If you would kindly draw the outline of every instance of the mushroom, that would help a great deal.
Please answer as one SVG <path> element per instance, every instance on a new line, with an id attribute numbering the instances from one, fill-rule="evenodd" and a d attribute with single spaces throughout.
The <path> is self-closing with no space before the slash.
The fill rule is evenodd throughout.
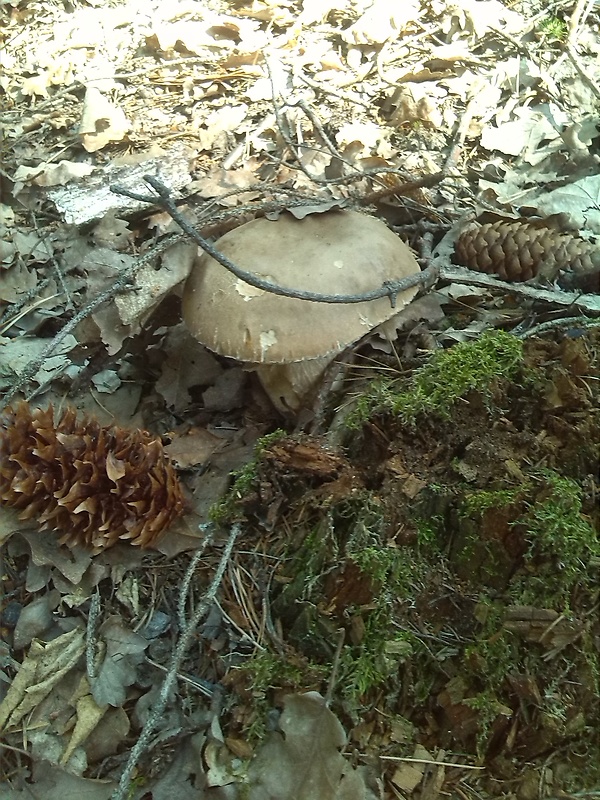
<path id="1" fill-rule="evenodd" d="M 341 351 L 396 314 L 414 298 L 418 288 L 412 287 L 397 294 L 394 308 L 388 296 L 357 303 L 324 303 L 282 296 L 255 287 L 238 278 L 206 253 L 200 251 L 184 288 L 182 302 L 183 318 L 192 335 L 213 352 L 239 360 L 256 371 L 265 390 L 276 407 L 284 413 L 297 412 L 315 390 L 327 366 Z M 227 233 L 218 240 L 216 248 L 238 267 L 279 286 L 325 294 L 349 295 L 367 292 L 419 272 L 420 268 L 410 249 L 381 221 L 355 211 L 337 210 L 307 216 L 300 220 L 285 212 L 274 222 L 265 218 L 255 219 Z"/>

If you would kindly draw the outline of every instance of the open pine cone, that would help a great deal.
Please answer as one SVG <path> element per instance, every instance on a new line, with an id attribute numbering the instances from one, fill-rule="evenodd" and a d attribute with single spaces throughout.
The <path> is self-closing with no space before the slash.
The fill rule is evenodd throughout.
<path id="1" fill-rule="evenodd" d="M 102 426 L 96 420 L 88 419 L 77 422 L 75 410 L 67 409 L 55 424 L 53 409 L 33 409 L 23 401 L 15 409 L 7 408 L 0 415 L 0 502 L 20 510 L 20 519 L 35 519 L 42 529 L 53 529 L 61 533 L 61 542 L 92 547 L 96 553 L 125 539 L 144 548 L 155 545 L 173 519 L 183 510 L 183 494 L 174 469 L 167 459 L 160 441 L 144 431 Z"/>
<path id="2" fill-rule="evenodd" d="M 550 281 L 558 280 L 559 285 L 569 288 L 596 291 L 600 269 L 600 247 L 569 232 L 560 232 L 552 228 L 519 220 L 498 220 L 493 222 L 467 228 L 458 238 L 455 249 L 457 262 L 474 270 L 492 274 L 509 281 L 526 281 L 538 276 Z"/>

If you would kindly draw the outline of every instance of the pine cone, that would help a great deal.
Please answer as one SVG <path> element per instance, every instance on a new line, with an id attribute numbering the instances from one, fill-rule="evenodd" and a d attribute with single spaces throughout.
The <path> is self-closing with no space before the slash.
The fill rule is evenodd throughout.
<path id="1" fill-rule="evenodd" d="M 469 229 L 462 233 L 457 242 L 455 250 L 458 263 L 478 271 L 493 274 L 507 281 L 526 281 L 538 276 L 553 282 L 556 278 L 561 285 L 559 273 L 565 271 L 565 287 L 586 289 L 597 284 L 600 271 L 600 248 L 592 243 L 571 234 L 519 220 L 507 221 L 500 220 Z"/>
<path id="2" fill-rule="evenodd" d="M 42 529 L 54 529 L 62 534 L 60 541 L 69 545 L 78 544 L 91 547 L 96 553 L 124 538 L 141 547 L 154 546 L 173 519 L 183 510 L 183 494 L 174 469 L 165 456 L 161 442 L 144 431 L 102 426 L 93 418 L 77 422 L 75 410 L 67 409 L 55 424 L 52 406 L 46 410 L 34 409 L 23 401 L 15 409 L 7 408 L 0 415 L 0 502 L 20 510 L 20 519 L 36 519 Z"/>

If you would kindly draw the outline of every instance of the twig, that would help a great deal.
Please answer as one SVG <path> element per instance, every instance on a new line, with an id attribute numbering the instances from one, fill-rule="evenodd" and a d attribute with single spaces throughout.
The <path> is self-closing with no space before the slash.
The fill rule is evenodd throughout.
<path id="1" fill-rule="evenodd" d="M 186 616 L 185 604 L 188 598 L 190 591 L 190 586 L 195 573 L 196 568 L 207 546 L 212 543 L 214 532 L 214 526 L 210 525 L 203 525 L 202 529 L 205 535 L 199 548 L 195 551 L 188 567 L 180 588 L 179 594 L 177 611 L 178 615 L 178 622 L 180 630 L 184 630 L 188 623 Z"/>
<path id="2" fill-rule="evenodd" d="M 0 335 L 25 316 L 39 308 L 46 303 L 50 302 L 60 296 L 59 293 L 36 299 L 36 301 L 29 306 L 25 305 L 30 301 L 49 284 L 49 278 L 44 278 L 35 288 L 28 291 L 16 303 L 9 305 L 0 316 Z"/>
<path id="3" fill-rule="evenodd" d="M 590 329 L 600 326 L 600 319 L 591 319 L 586 317 L 579 316 L 575 317 L 562 317 L 541 323 L 521 332 L 513 330 L 512 333 L 522 338 L 530 338 L 539 336 L 547 332 L 565 329 Z"/>
<path id="4" fill-rule="evenodd" d="M 468 765 L 468 764 L 444 761 L 442 762 L 431 759 L 426 759 L 414 757 L 401 757 L 380 755 L 379 758 L 382 760 L 397 762 L 418 763 L 427 765 L 448 767 L 460 769 L 481 771 L 485 769 L 485 766 Z"/>
<path id="5" fill-rule="evenodd" d="M 220 612 L 223 618 L 240 636 L 242 641 L 252 645 L 255 650 L 265 651 L 266 647 L 262 645 L 255 639 L 251 636 L 239 625 L 235 621 L 223 608 L 219 601 L 215 599 L 215 605 Z"/>
<path id="6" fill-rule="evenodd" d="M 88 680 L 92 681 L 96 676 L 96 653 L 97 637 L 96 633 L 97 629 L 97 623 L 100 611 L 100 597 L 97 588 L 91 597 L 86 630 L 86 671 Z"/>
<path id="7" fill-rule="evenodd" d="M 569 20 L 569 30 L 567 42 L 567 49 L 571 49 L 575 44 L 577 40 L 579 28 L 583 25 L 594 4 L 595 0 L 577 0 L 577 2 Z"/>
<path id="8" fill-rule="evenodd" d="M 372 108 L 372 103 L 361 100 L 337 88 L 333 88 L 329 85 L 321 83 L 298 71 L 297 77 L 300 81 L 316 91 L 322 92 L 324 94 L 332 96 L 339 100 L 345 101 L 359 106 L 370 111 Z"/>
<path id="9" fill-rule="evenodd" d="M 458 161 L 475 112 L 480 101 L 479 93 L 474 92 L 474 96 L 469 101 L 463 112 L 461 119 L 455 134 L 447 157 L 442 171 L 444 175 L 449 174 L 458 165 Z"/>
<path id="10" fill-rule="evenodd" d="M 337 632 L 337 639 L 336 648 L 332 662 L 331 672 L 325 697 L 325 702 L 328 708 L 331 703 L 336 683 L 342 649 L 345 638 L 345 630 L 341 627 Z"/>
<path id="11" fill-rule="evenodd" d="M 129 797 L 131 780 L 137 763 L 147 748 L 152 735 L 158 726 L 177 678 L 182 663 L 200 621 L 214 600 L 240 530 L 240 523 L 234 523 L 231 528 L 230 533 L 211 583 L 203 599 L 199 604 L 185 629 L 181 633 L 173 654 L 169 668 L 166 674 L 157 700 L 149 716 L 144 725 L 137 741 L 131 750 L 126 764 L 121 775 L 118 786 L 111 796 L 111 800 L 124 800 Z"/>
<path id="12" fill-rule="evenodd" d="M 207 697 L 212 698 L 215 690 L 215 684 L 212 683 L 203 679 L 190 677 L 178 671 L 177 675 L 177 679 L 190 686 L 202 694 Z M 146 662 L 165 674 L 168 672 L 168 668 L 148 657 L 147 656 Z"/>
<path id="13" fill-rule="evenodd" d="M 589 71 L 584 68 L 579 59 L 574 47 L 568 43 L 566 46 L 566 51 L 573 65 L 581 78 L 589 87 L 597 98 L 600 98 L 600 87 L 594 82 L 590 76 Z"/>
<path id="14" fill-rule="evenodd" d="M 436 269 L 429 267 L 421 272 L 396 281 L 387 281 L 381 286 L 368 292 L 347 295 L 333 294 L 323 294 L 284 287 L 258 277 L 254 274 L 240 268 L 220 252 L 203 237 L 196 230 L 183 216 L 178 210 L 170 195 L 170 190 L 154 176 L 147 175 L 143 178 L 157 192 L 158 197 L 148 196 L 137 194 L 118 186 L 111 186 L 112 191 L 142 202 L 154 203 L 166 211 L 189 237 L 214 259 L 239 279 L 256 288 L 281 296 L 315 302 L 338 304 L 360 303 L 383 297 L 389 297 L 392 307 L 395 307 L 396 297 L 398 293 L 415 286 L 423 286 L 436 278 Z"/>
<path id="15" fill-rule="evenodd" d="M 287 122 L 283 117 L 282 110 L 276 92 L 272 66 L 268 58 L 265 63 L 267 71 L 271 84 L 272 104 L 279 132 L 290 151 L 295 157 L 297 164 L 296 168 L 301 170 L 312 182 L 319 182 L 318 177 L 312 175 L 303 164 L 294 142 L 289 134 Z"/>
<path id="16" fill-rule="evenodd" d="M 150 73 L 182 65 L 188 66 L 193 63 L 206 64 L 206 56 L 192 56 L 175 59 L 158 64 L 152 64 L 146 67 L 127 72 L 117 73 L 108 73 L 103 76 L 88 79 L 84 81 L 76 80 L 32 108 L 32 113 L 38 113 L 53 105 L 57 101 L 78 90 L 102 83 L 108 80 L 115 81 L 144 76 Z M 228 80 L 247 77 L 254 78 L 256 76 L 252 74 L 239 69 L 230 73 L 224 72 L 204 73 L 196 79 L 200 82 L 208 82 L 216 80 Z M 23 113 L 20 109 L 14 109 L 13 114 Z"/>
<path id="17" fill-rule="evenodd" d="M 489 275 L 471 270 L 465 267 L 453 266 L 449 267 L 441 265 L 439 269 L 439 278 L 444 281 L 455 282 L 461 284 L 478 286 L 491 289 L 498 289 L 507 294 L 513 294 L 548 303 L 552 303 L 563 306 L 572 306 L 578 310 L 593 314 L 600 314 L 600 295 L 580 294 L 562 291 L 558 289 L 548 289 L 517 282 L 507 282 Z M 434 264 L 440 259 L 435 258 Z"/>
<path id="18" fill-rule="evenodd" d="M 445 176 L 445 172 L 441 171 L 433 174 L 427 175 L 419 179 L 409 180 L 397 185 L 380 190 L 374 191 L 361 198 L 361 206 L 371 205 L 393 195 L 401 195 L 412 189 L 434 186 L 439 183 Z M 379 170 L 379 174 L 385 174 L 393 171 L 383 170 Z M 392 174 L 398 174 L 398 169 Z"/>
<path id="19" fill-rule="evenodd" d="M 12 387 L 2 399 L 3 405 L 7 406 L 25 384 L 34 377 L 47 358 L 51 355 L 66 337 L 70 333 L 75 329 L 80 322 L 91 314 L 100 306 L 111 299 L 127 285 L 132 275 L 142 266 L 152 260 L 164 250 L 181 240 L 184 236 L 177 235 L 167 238 L 158 244 L 131 265 L 123 269 L 113 284 L 90 301 L 61 328 L 37 358 L 29 362 L 17 378 Z"/>
<path id="20" fill-rule="evenodd" d="M 299 107 L 309 119 L 322 139 L 332 156 L 346 164 L 350 169 L 351 173 L 335 178 L 327 178 L 313 174 L 305 167 L 299 154 L 298 150 L 322 152 L 322 148 L 305 144 L 300 145 L 294 142 L 289 133 L 287 123 L 283 116 L 279 99 L 276 94 L 273 72 L 270 62 L 266 60 L 266 66 L 269 77 L 271 79 L 273 112 L 277 123 L 278 129 L 284 141 L 296 160 L 296 164 L 291 164 L 281 159 L 274 159 L 280 165 L 303 172 L 310 181 L 318 185 L 329 186 L 347 184 L 370 177 L 381 183 L 380 175 L 389 173 L 396 174 L 402 174 L 396 167 L 367 170 L 362 171 L 356 169 L 353 164 L 342 156 L 326 134 L 323 126 L 308 105 L 305 100 L 291 101 L 282 104 L 291 107 Z"/>
<path id="21" fill-rule="evenodd" d="M 337 159 L 342 161 L 351 167 L 353 166 L 337 149 L 326 133 L 322 124 L 314 112 L 305 100 L 301 99 L 294 104 L 291 104 L 301 109 L 312 123 L 314 129 L 319 135 L 331 154 Z"/>
<path id="22" fill-rule="evenodd" d="M 49 233 L 43 234 L 40 230 L 37 221 L 36 214 L 32 213 L 31 217 L 34 229 L 39 238 L 39 242 L 44 245 L 50 261 L 53 267 L 58 282 L 67 300 L 67 309 L 71 311 L 74 307 L 72 295 L 65 281 L 65 277 L 52 248 L 48 244 Z"/>

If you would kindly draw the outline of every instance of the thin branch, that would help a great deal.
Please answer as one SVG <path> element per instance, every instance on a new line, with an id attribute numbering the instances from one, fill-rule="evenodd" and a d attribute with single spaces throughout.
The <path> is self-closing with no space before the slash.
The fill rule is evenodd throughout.
<path id="1" fill-rule="evenodd" d="M 131 750 L 126 764 L 120 778 L 118 786 L 111 796 L 111 800 L 124 800 L 129 797 L 131 781 L 137 764 L 147 748 L 151 737 L 162 719 L 170 694 L 174 687 L 184 658 L 198 627 L 199 622 L 209 609 L 214 600 L 222 579 L 236 540 L 240 532 L 240 526 L 238 522 L 231 526 L 230 533 L 211 583 L 204 597 L 199 604 L 186 627 L 181 633 L 173 654 L 169 668 L 163 681 L 158 699 L 144 725 L 137 741 Z"/>
<path id="2" fill-rule="evenodd" d="M 337 630 L 337 637 L 336 648 L 332 662 L 331 673 L 329 678 L 327 690 L 325 696 L 325 703 L 328 708 L 331 704 L 334 690 L 336 685 L 341 655 L 345 637 L 345 631 L 343 627 Z"/>
<path id="3" fill-rule="evenodd" d="M 578 311 L 593 314 L 600 314 L 600 295 L 574 293 L 551 288 L 543 288 L 526 283 L 516 282 L 508 282 L 487 274 L 478 272 L 461 266 L 446 266 L 442 264 L 440 267 L 439 276 L 441 280 L 456 283 L 500 290 L 506 294 L 511 294 L 542 302 L 571 307 Z M 435 262 L 442 260 L 436 257 Z"/>
<path id="4" fill-rule="evenodd" d="M 566 50 L 567 54 L 580 77 L 592 91 L 596 98 L 600 98 L 600 88 L 592 78 L 590 75 L 590 70 L 585 68 L 581 63 L 579 59 L 574 46 L 570 44 L 566 44 Z"/>
<path id="5" fill-rule="evenodd" d="M 207 546 L 212 543 L 214 532 L 214 526 L 210 525 L 204 525 L 200 528 L 204 531 L 204 537 L 200 546 L 195 552 L 189 564 L 182 582 L 179 593 L 178 606 L 177 612 L 178 616 L 178 622 L 180 630 L 184 630 L 188 624 L 185 605 L 190 593 L 190 586 L 195 574 L 196 567 L 201 559 Z"/>
<path id="6" fill-rule="evenodd" d="M 110 187 L 113 192 L 144 202 L 156 204 L 168 213 L 187 235 L 215 260 L 239 279 L 256 288 L 281 296 L 314 302 L 337 304 L 348 304 L 365 302 L 387 296 L 394 308 L 398 293 L 415 286 L 425 286 L 436 280 L 437 272 L 435 268 L 429 267 L 423 271 L 396 281 L 387 281 L 379 287 L 370 291 L 358 294 L 324 294 L 284 287 L 258 277 L 254 274 L 240 268 L 220 252 L 203 237 L 197 231 L 180 213 L 171 197 L 169 189 L 154 176 L 146 175 L 143 179 L 157 192 L 158 197 L 141 195 L 114 185 Z"/>
<path id="7" fill-rule="evenodd" d="M 91 596 L 86 632 L 86 671 L 88 680 L 92 681 L 96 676 L 96 658 L 97 636 L 97 625 L 100 612 L 100 597 L 97 587 L 96 590 Z"/>
<path id="8" fill-rule="evenodd" d="M 600 326 L 600 319 L 593 319 L 580 316 L 574 317 L 562 317 L 541 323 L 527 329 L 521 332 L 511 331 L 521 338 L 539 337 L 547 332 L 554 332 L 557 330 L 566 330 L 570 329 L 575 330 L 582 329 L 586 330 Z"/>
<path id="9" fill-rule="evenodd" d="M 29 362 L 17 378 L 11 388 L 2 399 L 3 406 L 7 406 L 28 381 L 32 379 L 48 358 L 71 332 L 86 318 L 102 305 L 111 299 L 126 287 L 135 271 L 145 264 L 151 261 L 160 253 L 184 237 L 176 235 L 167 238 L 158 244 L 136 261 L 122 270 L 114 282 L 90 301 L 61 328 L 37 358 Z"/>

